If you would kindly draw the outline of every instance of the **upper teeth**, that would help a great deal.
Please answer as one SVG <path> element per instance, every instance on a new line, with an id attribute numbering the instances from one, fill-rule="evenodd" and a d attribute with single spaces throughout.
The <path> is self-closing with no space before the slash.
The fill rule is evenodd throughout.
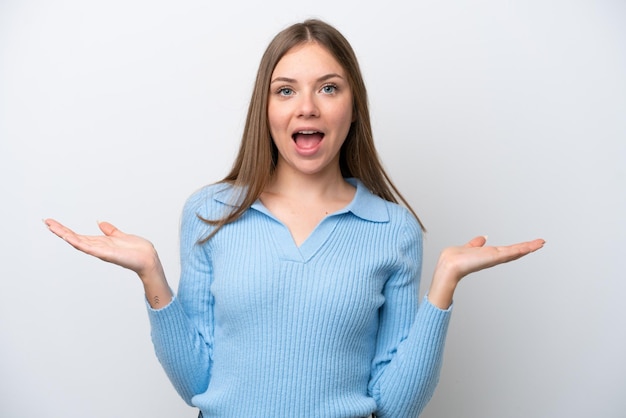
<path id="1" fill-rule="evenodd" d="M 318 131 L 299 131 L 300 134 L 313 134 L 317 132 Z"/>

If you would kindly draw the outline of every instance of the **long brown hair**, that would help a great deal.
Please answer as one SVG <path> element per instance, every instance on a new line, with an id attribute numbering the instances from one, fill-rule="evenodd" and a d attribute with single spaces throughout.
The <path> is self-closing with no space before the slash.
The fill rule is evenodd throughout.
<path id="1" fill-rule="evenodd" d="M 221 182 L 230 183 L 243 192 L 233 210 L 222 218 L 216 220 L 202 219 L 208 223 L 217 227 L 202 242 L 208 241 L 222 226 L 238 219 L 259 197 L 269 183 L 275 169 L 278 153 L 270 134 L 267 113 L 271 76 L 277 64 L 284 55 L 295 46 L 310 42 L 314 42 L 326 48 L 345 70 L 352 91 L 355 120 L 352 124 L 340 151 L 340 168 L 343 177 L 353 177 L 358 179 L 374 194 L 388 201 L 404 204 L 416 218 L 423 230 L 424 227 L 418 216 L 392 182 L 381 163 L 374 145 L 368 105 L 367 93 L 356 56 L 350 44 L 340 32 L 330 25 L 317 19 L 310 19 L 291 26 L 278 33 L 270 43 L 261 59 L 248 110 L 246 121 L 238 154 L 230 172 Z"/>

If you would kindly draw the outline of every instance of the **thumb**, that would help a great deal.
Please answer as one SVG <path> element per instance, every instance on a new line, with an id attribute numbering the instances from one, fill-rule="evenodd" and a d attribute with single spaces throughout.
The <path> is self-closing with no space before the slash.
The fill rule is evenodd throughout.
<path id="1" fill-rule="evenodd" d="M 113 225 L 107 222 L 98 222 L 98 225 L 100 229 L 106 236 L 110 236 L 116 234 L 117 232 L 121 232 Z"/>
<path id="2" fill-rule="evenodd" d="M 466 247 L 480 247 L 484 246 L 487 240 L 487 236 L 478 236 L 469 241 L 465 246 Z"/>

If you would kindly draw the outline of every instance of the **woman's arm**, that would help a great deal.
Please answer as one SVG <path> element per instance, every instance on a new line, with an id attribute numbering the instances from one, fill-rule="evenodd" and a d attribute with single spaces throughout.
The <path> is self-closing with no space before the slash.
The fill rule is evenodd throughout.
<path id="1" fill-rule="evenodd" d="M 542 247 L 545 241 L 538 240 L 502 247 L 485 247 L 486 237 L 477 237 L 464 246 L 446 248 L 441 253 L 427 298 L 417 307 L 417 290 L 422 258 L 420 229 L 416 221 L 409 217 L 406 223 L 407 228 L 403 238 L 399 238 L 398 261 L 397 268 L 385 287 L 385 304 L 381 307 L 379 328 L 377 340 L 377 353 L 374 359 L 370 391 L 377 403 L 376 415 L 381 417 L 418 416 L 429 401 L 438 382 L 454 292 L 460 280 L 468 274 L 519 258 Z"/>
<path id="2" fill-rule="evenodd" d="M 199 295 L 207 298 L 211 295 L 206 288 L 208 269 L 202 247 L 195 244 L 203 231 L 203 226 L 195 214 L 197 209 L 195 204 L 187 204 L 183 219 L 181 235 L 183 243 L 182 248 L 182 260 L 183 268 L 178 298 L 174 297 L 166 280 L 163 269 L 156 250 L 150 242 L 140 237 L 124 233 L 108 222 L 98 223 L 103 235 L 95 236 L 80 235 L 53 219 L 45 219 L 45 223 L 52 232 L 82 252 L 133 271 L 138 275 L 143 284 L 147 300 L 151 308 L 148 312 L 151 325 L 151 335 L 157 357 L 174 386 L 183 399 L 190 405 L 193 396 L 206 390 L 210 374 L 212 342 L 212 303 L 190 303 L 189 300 L 200 301 Z"/>

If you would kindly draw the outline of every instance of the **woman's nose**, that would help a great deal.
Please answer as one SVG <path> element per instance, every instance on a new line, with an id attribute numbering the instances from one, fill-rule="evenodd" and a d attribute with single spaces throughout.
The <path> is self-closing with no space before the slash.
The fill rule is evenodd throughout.
<path id="1" fill-rule="evenodd" d="M 319 116 L 319 109 L 316 96 L 312 93 L 301 94 L 300 99 L 298 112 L 299 116 L 306 117 L 314 117 Z"/>

